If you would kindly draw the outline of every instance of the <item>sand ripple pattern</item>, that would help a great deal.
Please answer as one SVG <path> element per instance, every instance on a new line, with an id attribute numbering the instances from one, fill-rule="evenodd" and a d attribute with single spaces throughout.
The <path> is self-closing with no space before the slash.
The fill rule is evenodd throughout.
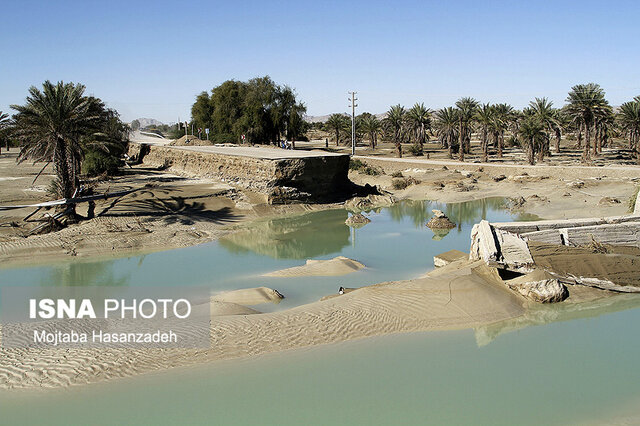
<path id="1" fill-rule="evenodd" d="M 524 311 L 522 300 L 499 284 L 491 281 L 487 274 L 477 273 L 480 263 L 455 263 L 415 280 L 384 283 L 356 290 L 345 295 L 279 312 L 262 314 L 211 316 L 211 347 L 207 349 L 145 349 L 29 350 L 13 349 L 0 351 L 0 387 L 11 388 L 58 387 L 90 383 L 176 367 L 287 350 L 393 333 L 430 330 L 471 328 L 522 315 Z"/>

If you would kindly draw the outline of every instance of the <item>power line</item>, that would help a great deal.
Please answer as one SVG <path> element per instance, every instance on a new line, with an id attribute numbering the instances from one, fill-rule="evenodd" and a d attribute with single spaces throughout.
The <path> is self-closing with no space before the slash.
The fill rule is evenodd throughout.
<path id="1" fill-rule="evenodd" d="M 353 91 L 350 92 L 351 97 L 349 100 L 351 104 L 349 105 L 352 109 L 352 156 L 355 155 L 356 142 L 355 137 L 356 133 L 355 128 L 355 109 L 358 105 L 354 102 L 358 100 L 356 96 L 357 92 Z"/>

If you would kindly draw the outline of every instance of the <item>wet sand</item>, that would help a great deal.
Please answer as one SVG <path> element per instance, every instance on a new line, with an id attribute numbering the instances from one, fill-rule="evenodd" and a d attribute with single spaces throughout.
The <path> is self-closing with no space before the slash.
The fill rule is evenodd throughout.
<path id="1" fill-rule="evenodd" d="M 400 332 L 472 328 L 520 316 L 525 312 L 523 300 L 484 273 L 482 263 L 463 261 L 441 268 L 422 278 L 404 281 L 384 283 L 358 289 L 341 296 L 279 312 L 259 314 L 218 315 L 211 321 L 211 348 L 204 350 L 176 350 L 105 350 L 91 349 L 35 350 L 3 349 L 0 358 L 0 388 L 48 388 L 91 383 L 176 367 L 263 354 Z"/>

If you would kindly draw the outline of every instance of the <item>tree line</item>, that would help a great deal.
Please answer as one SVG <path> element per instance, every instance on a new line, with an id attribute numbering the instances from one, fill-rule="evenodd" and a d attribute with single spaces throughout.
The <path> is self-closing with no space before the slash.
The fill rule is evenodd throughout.
<path id="1" fill-rule="evenodd" d="M 210 93 L 204 91 L 198 95 L 191 109 L 193 123 L 196 128 L 210 128 L 210 140 L 217 142 L 241 142 L 244 134 L 245 141 L 253 144 L 275 142 L 285 138 L 292 141 L 302 136 L 306 130 L 307 124 L 304 120 L 306 106 L 298 100 L 293 89 L 288 86 L 277 84 L 268 76 L 251 79 L 246 82 L 229 80 L 212 89 Z M 178 131 L 176 136 L 181 137 Z"/>
<path id="2" fill-rule="evenodd" d="M 465 155 L 470 153 L 472 133 L 479 133 L 482 162 L 488 161 L 491 147 L 497 158 L 502 158 L 505 145 L 505 134 L 511 134 L 511 143 L 519 144 L 526 152 L 528 163 L 533 164 L 551 154 L 552 143 L 556 152 L 560 152 L 560 142 L 563 135 L 570 133 L 576 135 L 578 148 L 583 150 L 582 161 L 589 162 L 593 153 L 598 156 L 609 143 L 613 133 L 627 137 L 629 149 L 633 150 L 640 164 L 640 95 L 622 105 L 616 112 L 606 99 L 604 90 L 596 83 L 573 85 L 566 99 L 566 105 L 558 109 L 546 98 L 536 98 L 520 111 L 505 103 L 493 104 L 481 103 L 470 97 L 462 97 L 454 105 L 433 111 L 420 102 L 408 109 L 398 104 L 390 107 L 382 120 L 367 112 L 356 117 L 357 138 L 368 138 L 372 148 L 376 147 L 379 137 L 392 141 L 399 157 L 403 155 L 402 144 L 412 143 L 410 150 L 415 155 L 422 155 L 424 143 L 430 140 L 430 135 L 437 137 L 443 149 L 447 149 L 449 157 L 464 161 Z M 351 119 L 345 114 L 332 114 L 322 126 L 335 137 L 337 143 L 351 133 Z"/>

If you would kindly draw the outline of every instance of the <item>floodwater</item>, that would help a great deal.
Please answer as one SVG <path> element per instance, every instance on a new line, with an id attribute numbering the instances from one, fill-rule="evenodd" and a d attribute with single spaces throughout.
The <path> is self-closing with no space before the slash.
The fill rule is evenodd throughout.
<path id="1" fill-rule="evenodd" d="M 172 371 L 63 390 L 40 392 L 0 392 L 0 424 L 279 424 L 599 424 L 610 418 L 630 425 L 640 422 L 640 374 L 637 367 L 640 349 L 640 297 L 623 295 L 578 306 L 562 305 L 541 306 L 522 317 L 474 330 L 415 333 L 386 336 Z M 372 222 L 354 231 L 343 224 L 349 213 L 343 210 L 317 212 L 299 216 L 266 220 L 220 241 L 189 248 L 100 262 L 75 262 L 32 268 L 0 269 L 0 285 L 175 285 L 202 285 L 218 291 L 263 285 L 277 289 L 287 297 L 279 304 L 257 305 L 261 311 L 285 309 L 336 292 L 339 286 L 352 287 L 419 276 L 431 269 L 433 255 L 455 248 L 468 251 L 470 226 L 484 217 L 492 221 L 518 220 L 501 208 L 502 200 L 489 199 L 465 203 L 445 205 L 431 202 L 405 202 L 369 213 Z M 302 264 L 307 259 L 327 259 L 341 255 L 363 262 L 368 268 L 342 277 L 261 278 L 260 274 Z M 424 225 L 434 208 L 442 209 L 460 226 L 438 237 Z"/>

